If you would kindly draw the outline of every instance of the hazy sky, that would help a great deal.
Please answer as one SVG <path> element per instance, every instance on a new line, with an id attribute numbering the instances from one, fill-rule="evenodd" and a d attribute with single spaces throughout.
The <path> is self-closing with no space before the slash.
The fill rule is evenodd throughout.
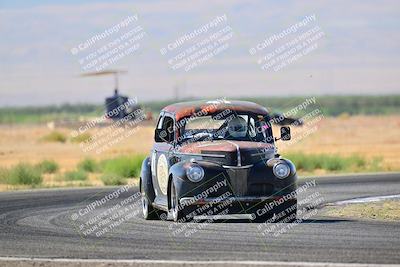
<path id="1" fill-rule="evenodd" d="M 235 98 L 242 96 L 270 96 L 340 94 L 387 94 L 400 93 L 400 1 L 343 1 L 240 1 L 234 0 L 212 1 L 76 1 L 8 1 L 0 0 L 0 106 L 16 105 L 20 106 L 84 102 L 101 103 L 113 90 L 113 77 L 79 77 L 83 72 L 79 59 L 119 36 L 123 31 L 113 34 L 77 55 L 72 55 L 71 50 L 95 35 L 104 32 L 128 17 L 137 15 L 137 21 L 131 22 L 129 30 L 139 25 L 145 34 L 137 51 L 127 55 L 108 67 L 112 69 L 124 69 L 129 72 L 120 78 L 120 91 L 141 101 L 168 99 L 174 97 L 174 88 L 179 87 L 180 97 L 210 98 L 216 96 Z M 228 48 L 190 71 L 172 70 L 167 60 L 212 34 L 211 30 L 201 34 L 167 55 L 161 55 L 160 50 L 186 34 L 191 33 L 216 18 L 225 15 L 227 20 L 214 28 L 219 30 L 229 25 L 233 36 L 228 41 Z M 257 62 L 260 56 L 286 43 L 307 30 L 317 26 L 325 34 L 316 41 L 317 48 L 291 63 L 280 71 L 262 70 Z M 250 55 L 249 50 L 274 34 L 279 33 L 307 17 L 315 14 L 315 19 L 296 33 L 292 33 L 255 55 Z"/>

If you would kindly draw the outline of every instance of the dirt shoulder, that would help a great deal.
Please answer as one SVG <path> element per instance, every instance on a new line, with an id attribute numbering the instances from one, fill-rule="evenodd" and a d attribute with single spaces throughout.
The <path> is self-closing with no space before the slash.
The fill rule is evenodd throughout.
<path id="1" fill-rule="evenodd" d="M 388 200 L 384 201 L 365 203 L 350 204 L 339 206 L 330 206 L 325 209 L 324 215 L 336 217 L 346 218 L 367 219 L 373 220 L 396 221 L 400 221 L 400 200 Z"/>

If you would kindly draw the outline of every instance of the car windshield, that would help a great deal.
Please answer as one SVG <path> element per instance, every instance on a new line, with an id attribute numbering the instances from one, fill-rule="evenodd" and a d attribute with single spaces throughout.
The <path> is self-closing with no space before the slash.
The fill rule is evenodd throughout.
<path id="1" fill-rule="evenodd" d="M 181 125 L 180 130 L 181 142 L 185 142 L 189 140 L 194 141 L 219 140 L 253 141 L 254 142 L 264 142 L 273 143 L 272 130 L 268 119 L 267 119 L 262 115 L 238 114 L 232 114 L 229 116 L 221 116 L 215 115 L 196 117 L 183 120 L 180 124 Z"/>

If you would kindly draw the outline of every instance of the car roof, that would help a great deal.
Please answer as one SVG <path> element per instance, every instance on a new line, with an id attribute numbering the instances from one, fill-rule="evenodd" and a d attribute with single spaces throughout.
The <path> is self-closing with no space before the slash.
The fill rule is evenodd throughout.
<path id="1" fill-rule="evenodd" d="M 176 120 L 191 116 L 200 112 L 207 112 L 207 114 L 213 114 L 221 112 L 225 110 L 230 110 L 234 112 L 245 112 L 257 114 L 262 115 L 268 115 L 268 110 L 264 107 L 258 104 L 252 102 L 246 101 L 239 101 L 217 100 L 213 100 L 209 101 L 196 101 L 184 102 L 176 103 L 165 107 L 161 110 L 165 112 L 171 113 L 175 116 Z"/>

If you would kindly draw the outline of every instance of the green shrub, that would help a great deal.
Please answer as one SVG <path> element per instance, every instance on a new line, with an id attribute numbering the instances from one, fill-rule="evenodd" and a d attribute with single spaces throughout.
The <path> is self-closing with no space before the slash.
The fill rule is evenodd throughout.
<path id="1" fill-rule="evenodd" d="M 322 168 L 331 171 L 340 171 L 347 170 L 351 163 L 347 158 L 342 158 L 338 156 L 334 155 L 320 155 L 323 161 Z"/>
<path id="2" fill-rule="evenodd" d="M 65 173 L 64 176 L 64 180 L 69 181 L 84 181 L 88 179 L 87 173 L 81 170 L 78 170 L 74 171 L 70 171 Z"/>
<path id="3" fill-rule="evenodd" d="M 7 184 L 8 182 L 9 177 L 10 173 L 10 171 L 6 168 L 0 168 L 0 183 L 3 184 Z"/>
<path id="4" fill-rule="evenodd" d="M 140 172 L 142 161 L 144 160 L 145 156 L 141 155 L 136 155 L 132 156 L 121 156 L 116 158 L 103 161 L 102 166 L 102 171 L 107 174 L 115 174 L 124 177 L 138 177 L 140 176 Z"/>
<path id="5" fill-rule="evenodd" d="M 46 135 L 41 138 L 41 141 L 52 142 L 56 142 L 65 143 L 67 139 L 65 135 L 63 133 L 56 131 L 54 131 Z"/>
<path id="6" fill-rule="evenodd" d="M 357 155 L 353 155 L 349 157 L 342 157 L 338 155 L 331 155 L 321 154 L 309 155 L 298 152 L 296 153 L 291 153 L 284 156 L 290 159 L 295 164 L 297 169 L 303 171 L 311 172 L 317 169 L 324 169 L 330 171 L 336 172 L 345 171 L 355 171 L 362 170 L 366 169 L 367 165 L 367 161 L 363 158 Z"/>
<path id="7" fill-rule="evenodd" d="M 41 171 L 39 172 L 46 173 L 56 173 L 58 171 L 59 167 L 57 163 L 55 161 L 51 160 L 43 160 L 43 161 L 37 164 L 36 167 Z"/>
<path id="8" fill-rule="evenodd" d="M 126 183 L 126 178 L 123 177 L 119 175 L 113 174 L 103 174 L 100 178 L 104 185 L 125 185 Z"/>
<path id="9" fill-rule="evenodd" d="M 41 184 L 43 179 L 42 178 L 40 170 L 29 164 L 25 163 L 20 163 L 14 167 L 10 170 L 8 181 L 9 184 L 18 185 L 20 184 L 25 185 L 37 185 Z"/>
<path id="10" fill-rule="evenodd" d="M 322 168 L 323 163 L 321 159 L 317 156 L 313 155 L 307 155 L 300 153 L 294 153 L 292 154 L 288 154 L 286 157 L 295 163 L 297 169 L 307 171 L 311 171 L 315 169 L 319 169 Z"/>
<path id="11" fill-rule="evenodd" d="M 382 171 L 382 164 L 383 158 L 379 156 L 376 156 L 370 161 L 367 170 L 373 172 L 377 172 Z"/>
<path id="12" fill-rule="evenodd" d="M 83 133 L 71 138 L 71 142 L 78 143 L 80 143 L 88 141 L 91 139 L 91 135 L 88 133 Z"/>
<path id="13" fill-rule="evenodd" d="M 81 170 L 88 172 L 94 172 L 98 171 L 99 168 L 97 163 L 94 159 L 88 158 L 87 158 L 83 160 L 78 164 L 78 169 Z"/>
<path id="14" fill-rule="evenodd" d="M 367 165 L 367 161 L 363 158 L 357 155 L 353 155 L 348 158 L 352 163 L 353 163 L 356 168 L 365 168 Z"/>

